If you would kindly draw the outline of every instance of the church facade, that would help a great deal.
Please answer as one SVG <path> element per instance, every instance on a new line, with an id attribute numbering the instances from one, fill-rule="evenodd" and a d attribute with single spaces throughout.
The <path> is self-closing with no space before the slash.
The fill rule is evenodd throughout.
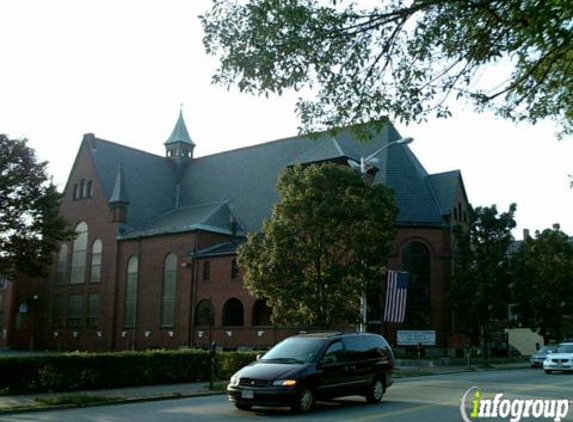
<path id="1" fill-rule="evenodd" d="M 288 335 L 308 330 L 313 327 L 281 327 L 271 324 L 271 311 L 262 299 L 253 297 L 242 287 L 242 269 L 237 265 L 236 252 L 248 232 L 258 232 L 278 198 L 274 185 L 284 167 L 331 161 L 346 166 L 348 160 L 356 161 L 402 137 L 389 122 L 368 143 L 356 142 L 351 131 L 343 130 L 334 136 L 324 133 L 311 137 L 294 137 L 201 157 L 194 157 L 194 146 L 181 113 L 172 133 L 165 143 L 165 156 L 159 156 L 86 134 L 81 143 L 65 189 L 61 211 L 75 231 L 76 238 L 61 245 L 48 278 L 3 288 L 14 290 L 11 309 L 3 304 L 4 343 L 13 348 L 108 351 L 159 348 L 205 347 L 212 341 L 224 348 L 266 348 Z M 393 144 L 378 155 L 379 163 L 372 176 L 374 183 L 385 183 L 394 189 L 399 212 L 396 222 L 397 234 L 388 264 L 389 269 L 409 271 L 411 275 L 405 324 L 381 323 L 380 309 L 373 305 L 369 317 L 371 330 L 385 333 L 391 342 L 395 342 L 397 329 L 434 330 L 438 348 L 455 348 L 458 340 L 453 331 L 448 296 L 452 262 L 452 227 L 467 222 L 468 201 L 460 171 L 429 175 L 407 145 Z"/>

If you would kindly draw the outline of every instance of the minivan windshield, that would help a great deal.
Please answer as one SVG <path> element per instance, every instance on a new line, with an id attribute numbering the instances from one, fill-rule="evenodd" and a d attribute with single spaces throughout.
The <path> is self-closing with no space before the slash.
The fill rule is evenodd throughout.
<path id="1" fill-rule="evenodd" d="M 324 341 L 320 339 L 304 338 L 289 338 L 276 345 L 262 357 L 261 361 L 279 361 L 287 363 L 307 363 L 316 361 L 323 345 L 324 345 Z"/>

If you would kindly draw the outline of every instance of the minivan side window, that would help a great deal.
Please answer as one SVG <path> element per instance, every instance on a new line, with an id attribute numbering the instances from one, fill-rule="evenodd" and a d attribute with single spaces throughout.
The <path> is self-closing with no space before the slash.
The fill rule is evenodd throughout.
<path id="1" fill-rule="evenodd" d="M 347 352 L 347 359 L 351 362 L 372 359 L 376 359 L 382 357 L 387 357 L 388 353 L 388 345 L 381 338 L 374 336 L 357 336 L 353 337 L 348 337 L 343 339 Z"/>
<path id="2" fill-rule="evenodd" d="M 326 350 L 321 360 L 322 363 L 327 364 L 332 364 L 339 363 L 344 361 L 344 349 L 343 344 L 339 341 L 331 344 Z"/>

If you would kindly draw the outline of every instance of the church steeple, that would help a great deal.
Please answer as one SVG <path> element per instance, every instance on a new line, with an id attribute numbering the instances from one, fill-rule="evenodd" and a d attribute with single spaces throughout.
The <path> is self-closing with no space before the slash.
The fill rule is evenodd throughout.
<path id="1" fill-rule="evenodd" d="M 170 136 L 164 144 L 166 149 L 166 157 L 181 159 L 184 158 L 193 158 L 193 153 L 195 145 L 190 137 L 183 118 L 182 109 L 181 109 L 175 126 Z"/>

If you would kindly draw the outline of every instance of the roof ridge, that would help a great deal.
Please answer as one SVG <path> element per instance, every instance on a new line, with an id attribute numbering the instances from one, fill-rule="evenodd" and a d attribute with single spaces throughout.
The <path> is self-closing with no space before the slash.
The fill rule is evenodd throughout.
<path id="1" fill-rule="evenodd" d="M 99 142 L 107 143 L 120 148 L 125 149 L 131 150 L 139 153 L 151 156 L 155 158 L 165 159 L 164 155 L 160 155 L 153 153 L 127 145 L 122 144 L 94 136 L 94 139 L 98 141 Z M 90 150 L 94 149 L 90 147 L 89 150 Z"/>

